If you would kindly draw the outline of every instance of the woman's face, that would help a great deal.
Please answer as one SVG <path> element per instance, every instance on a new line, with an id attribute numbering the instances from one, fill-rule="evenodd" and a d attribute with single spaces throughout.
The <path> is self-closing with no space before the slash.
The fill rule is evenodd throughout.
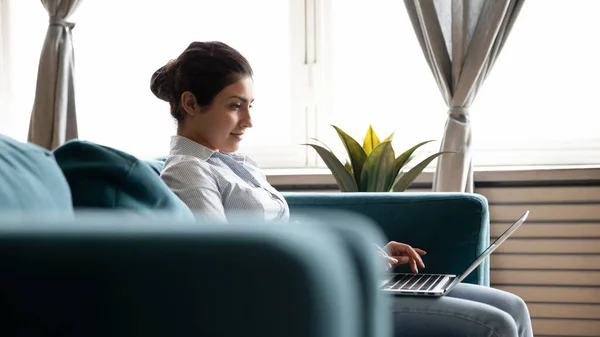
<path id="1" fill-rule="evenodd" d="M 211 149 L 223 152 L 233 152 L 237 151 L 246 129 L 252 127 L 250 111 L 253 100 L 253 82 L 251 77 L 245 77 L 224 88 L 213 100 L 211 105 L 202 109 L 196 102 L 194 95 L 186 91 L 182 96 L 182 104 L 186 112 L 185 131 L 183 135 Z"/>

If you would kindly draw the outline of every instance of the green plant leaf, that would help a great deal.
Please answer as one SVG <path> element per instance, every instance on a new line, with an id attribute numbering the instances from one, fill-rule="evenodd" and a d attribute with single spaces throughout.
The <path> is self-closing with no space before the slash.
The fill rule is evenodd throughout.
<path id="1" fill-rule="evenodd" d="M 395 156 L 391 142 L 383 142 L 375 147 L 364 163 L 363 170 L 361 174 L 361 179 L 360 192 L 388 192 L 394 180 L 393 172 L 395 163 L 394 157 Z"/>
<path id="2" fill-rule="evenodd" d="M 334 153 L 328 145 L 327 145 L 323 142 L 316 138 L 312 137 L 310 138 L 309 139 L 314 141 L 318 143 L 329 151 L 329 152 Z"/>
<path id="3" fill-rule="evenodd" d="M 367 156 L 364 150 L 360 144 L 353 138 L 337 127 L 332 125 L 334 127 L 343 143 L 347 151 L 350 161 L 352 165 L 354 178 L 357 186 L 360 186 L 360 179 L 363 166 Z"/>
<path id="4" fill-rule="evenodd" d="M 392 188 L 394 192 L 402 192 L 406 190 L 410 185 L 433 160 L 439 156 L 446 153 L 452 153 L 450 152 L 439 152 L 428 157 L 420 163 L 407 172 L 397 179 Z"/>
<path id="5" fill-rule="evenodd" d="M 301 144 L 313 147 L 330 170 L 336 181 L 339 187 L 342 192 L 358 192 L 358 187 L 355 181 L 350 173 L 346 169 L 344 166 L 334 154 L 323 147 L 318 145 L 312 144 Z"/>
<path id="6" fill-rule="evenodd" d="M 352 166 L 351 165 L 347 160 L 344 165 L 344 166 L 350 174 L 353 174 L 352 170 Z"/>
<path id="7" fill-rule="evenodd" d="M 394 179 L 396 179 L 400 171 L 406 164 L 411 158 L 414 152 L 420 147 L 424 145 L 433 141 L 435 140 L 429 140 L 420 143 L 414 146 L 407 150 L 396 158 L 395 163 L 394 172 L 393 177 L 394 175 Z"/>
<path id="8" fill-rule="evenodd" d="M 371 125 L 370 124 L 365 137 L 364 139 L 363 146 L 366 155 L 368 156 L 377 145 L 381 143 L 381 142 L 373 129 Z"/>
<path id="9" fill-rule="evenodd" d="M 392 132 L 389 136 L 384 139 L 383 142 L 390 141 L 390 142 L 394 140 L 393 139 L 395 132 Z"/>

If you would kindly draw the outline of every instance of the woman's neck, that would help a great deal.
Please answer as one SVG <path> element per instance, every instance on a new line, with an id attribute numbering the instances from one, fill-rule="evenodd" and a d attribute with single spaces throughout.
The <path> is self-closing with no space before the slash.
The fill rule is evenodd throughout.
<path id="1" fill-rule="evenodd" d="M 177 131 L 177 135 L 183 137 L 187 138 L 210 149 L 214 151 L 219 151 L 218 149 L 213 146 L 201 136 L 190 132 L 184 132 L 186 131 L 181 129 L 183 128 L 178 127 Z"/>

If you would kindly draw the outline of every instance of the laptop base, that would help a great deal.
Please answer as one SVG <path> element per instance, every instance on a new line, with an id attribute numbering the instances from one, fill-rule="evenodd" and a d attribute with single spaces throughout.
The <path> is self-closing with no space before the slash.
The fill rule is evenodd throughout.
<path id="1" fill-rule="evenodd" d="M 436 297 L 443 296 L 448 291 L 448 286 L 452 284 L 456 277 L 455 275 L 443 274 L 422 274 L 400 273 L 387 274 L 386 279 L 381 283 L 380 290 L 390 294 L 408 296 L 432 296 Z"/>

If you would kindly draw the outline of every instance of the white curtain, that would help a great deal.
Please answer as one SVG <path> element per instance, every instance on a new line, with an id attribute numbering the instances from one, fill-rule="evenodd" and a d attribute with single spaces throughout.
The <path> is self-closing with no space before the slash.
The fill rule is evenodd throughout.
<path id="1" fill-rule="evenodd" d="M 28 141 L 49 149 L 54 149 L 70 139 L 77 138 L 77 129 L 73 74 L 74 68 L 74 57 L 72 35 L 73 23 L 67 21 L 81 2 L 81 0 L 40 0 L 49 14 L 49 25 L 40 58 L 35 96 L 28 137 Z"/>
<path id="2" fill-rule="evenodd" d="M 494 64 L 505 42 L 523 4 L 524 0 L 405 0 L 405 5 L 424 54 L 448 108 L 448 116 L 440 150 L 455 152 L 439 157 L 433 184 L 433 191 L 473 192 L 473 178 L 471 156 L 471 133 L 469 109 L 478 91 Z"/>

